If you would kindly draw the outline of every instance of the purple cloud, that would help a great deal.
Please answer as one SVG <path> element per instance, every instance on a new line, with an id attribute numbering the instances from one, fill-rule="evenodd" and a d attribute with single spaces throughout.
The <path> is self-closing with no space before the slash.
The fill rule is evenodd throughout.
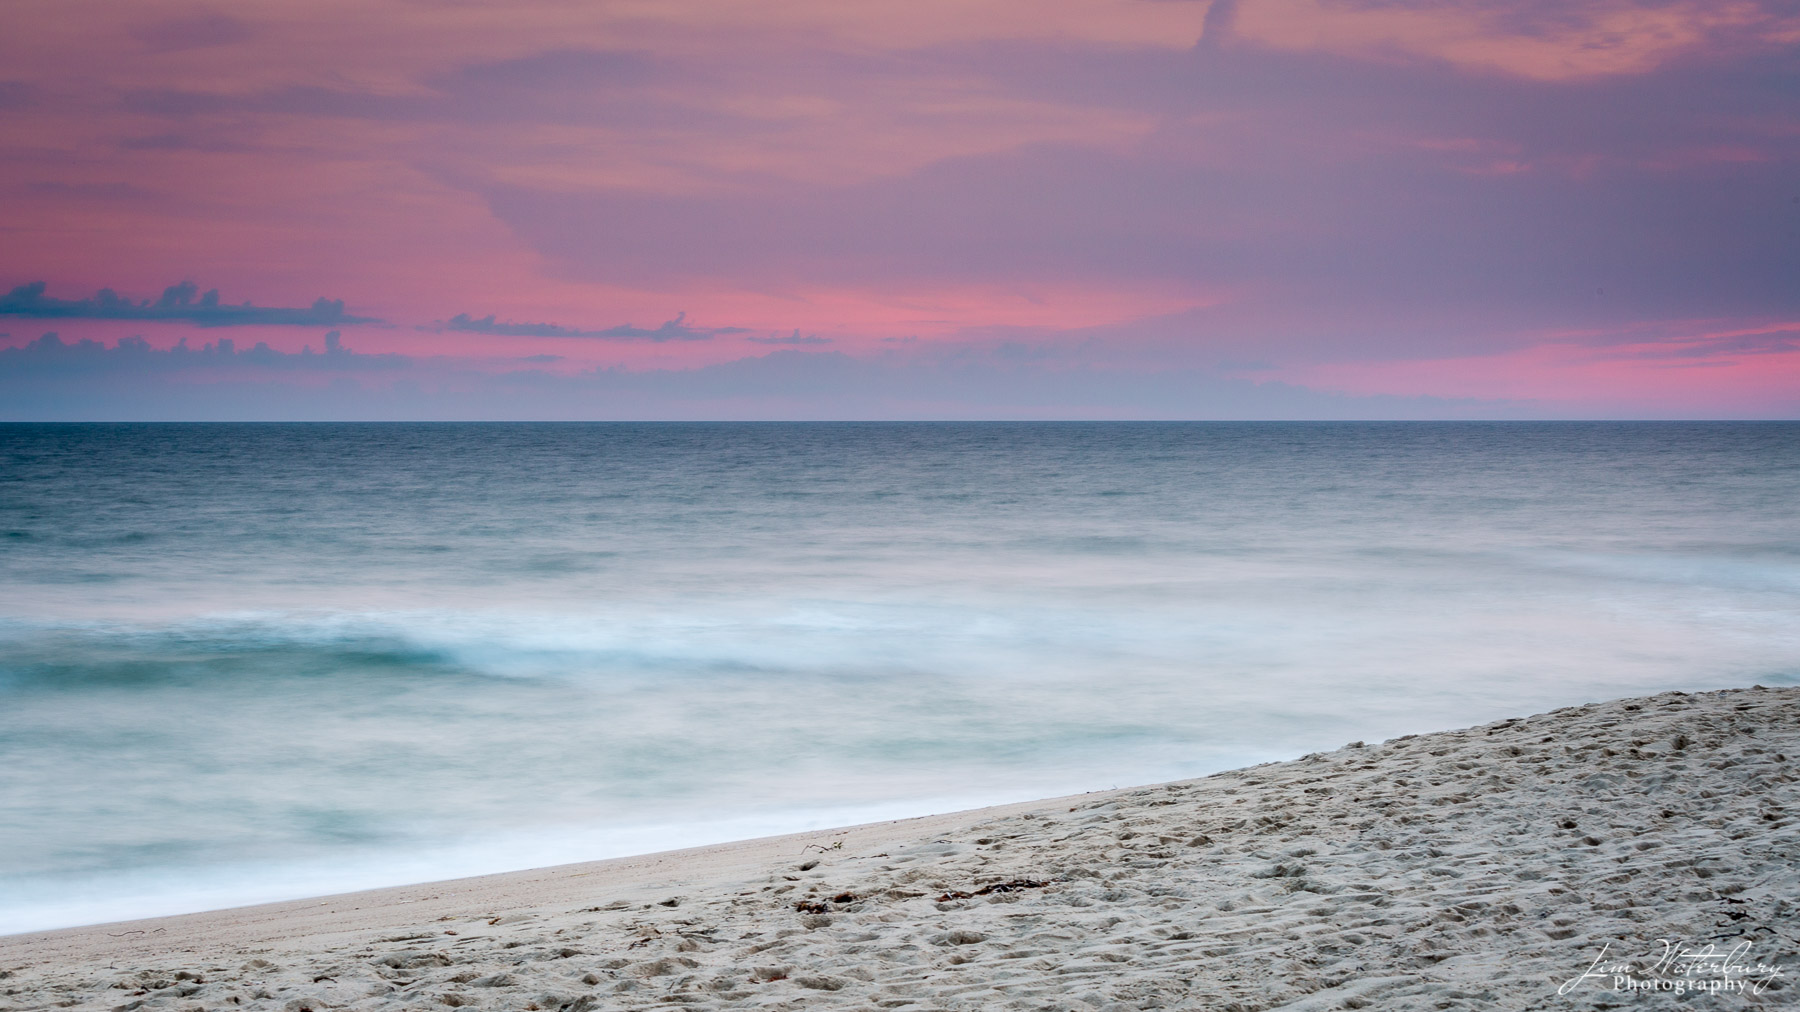
<path id="1" fill-rule="evenodd" d="M 739 176 L 732 187 L 701 193 L 543 189 L 512 183 L 466 181 L 513 231 L 570 276 L 652 285 L 713 280 L 778 291 L 807 285 L 1153 283 L 1229 292 L 1235 308 L 1201 315 L 1273 339 L 1385 353 L 1411 343 L 1448 349 L 1535 327 L 1576 327 L 1640 319 L 1800 314 L 1800 206 L 1793 202 L 1800 159 L 1800 51 L 1757 45 L 1714 59 L 1698 53 L 1648 73 L 1548 83 L 1418 59 L 1369 60 L 1232 45 L 1180 53 L 1087 45 L 1014 43 L 939 48 L 910 54 L 922 73 L 975 75 L 1020 98 L 1112 107 L 1162 116 L 1163 126 L 1131 149 L 1058 142 L 941 161 L 906 175 L 838 186 Z"/>
<path id="2" fill-rule="evenodd" d="M 129 34 L 153 53 L 162 53 L 230 45 L 246 41 L 254 37 L 254 32 L 247 23 L 214 11 L 142 25 L 131 29 Z"/>
<path id="3" fill-rule="evenodd" d="M 727 123 L 729 118 L 708 110 L 674 102 L 645 89 L 680 77 L 690 83 L 694 80 L 648 54 L 633 51 L 553 50 L 513 59 L 469 64 L 419 81 L 435 94 L 397 95 L 337 87 L 294 85 L 249 92 L 135 89 L 122 96 L 121 103 L 128 112 L 174 119 L 283 115 L 388 122 L 406 122 L 610 124 L 619 127 L 673 125 L 690 128 Z"/>

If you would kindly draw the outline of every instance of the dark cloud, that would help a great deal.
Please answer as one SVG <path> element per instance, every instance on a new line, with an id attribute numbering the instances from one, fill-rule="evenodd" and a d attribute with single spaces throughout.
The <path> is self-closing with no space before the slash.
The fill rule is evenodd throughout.
<path id="1" fill-rule="evenodd" d="M 193 282 L 184 282 L 168 287 L 157 301 L 142 300 L 134 302 L 107 288 L 88 299 L 59 299 L 45 295 L 47 284 L 40 281 L 18 286 L 0 298 L 0 315 L 45 319 L 89 319 L 165 321 L 187 321 L 202 327 L 261 325 L 336 326 L 381 322 L 374 318 L 347 315 L 344 300 L 317 299 L 309 308 L 258 307 L 247 302 L 239 305 L 222 304 L 217 288 L 201 294 Z"/>
<path id="2" fill-rule="evenodd" d="M 32 104 L 35 97 L 35 89 L 28 82 L 9 80 L 0 82 L 0 111 L 24 108 Z"/>
<path id="3" fill-rule="evenodd" d="M 228 337 L 191 349 L 185 338 L 167 350 L 156 349 L 141 337 L 122 337 L 112 346 L 87 338 L 69 344 L 53 331 L 23 345 L 0 350 L 0 377 L 14 380 L 77 375 L 164 374 L 211 370 L 346 371 L 391 370 L 406 367 L 412 360 L 397 354 L 360 354 L 342 345 L 340 332 L 331 331 L 324 335 L 323 350 L 315 352 L 309 344 L 299 353 L 280 352 L 263 341 L 241 351 Z"/>
<path id="4" fill-rule="evenodd" d="M 1235 28 L 1238 0 L 1212 0 L 1204 17 L 1202 34 L 1198 46 L 1204 48 L 1216 48 L 1230 43 Z"/>
<path id="5" fill-rule="evenodd" d="M 745 339 L 752 342 L 773 345 L 821 345 L 833 343 L 835 339 L 816 335 L 803 335 L 796 329 L 789 335 L 751 336 Z"/>
<path id="6" fill-rule="evenodd" d="M 426 329 L 464 332 L 503 336 L 590 338 L 625 340 L 645 340 L 657 342 L 707 340 L 719 335 L 745 333 L 747 328 L 735 327 L 699 328 L 686 324 L 684 312 L 651 330 L 627 324 L 596 330 L 585 330 L 544 323 L 521 323 L 499 322 L 493 314 L 479 320 L 461 312 L 447 321 L 439 322 Z"/>
<path id="7" fill-rule="evenodd" d="M 237 19 L 214 11 L 142 25 L 130 29 L 130 35 L 152 52 L 159 53 L 231 45 L 251 39 L 256 34 L 249 25 Z"/>

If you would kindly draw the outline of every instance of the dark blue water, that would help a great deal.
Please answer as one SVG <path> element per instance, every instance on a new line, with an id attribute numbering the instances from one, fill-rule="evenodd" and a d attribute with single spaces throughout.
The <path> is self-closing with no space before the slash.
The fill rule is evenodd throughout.
<path id="1" fill-rule="evenodd" d="M 1796 682 L 1800 660 L 1800 425 L 1786 424 L 996 424 L 0 425 L 0 931 L 92 921 L 528 866 L 1184 776 L 1339 745 L 1660 689 Z"/>

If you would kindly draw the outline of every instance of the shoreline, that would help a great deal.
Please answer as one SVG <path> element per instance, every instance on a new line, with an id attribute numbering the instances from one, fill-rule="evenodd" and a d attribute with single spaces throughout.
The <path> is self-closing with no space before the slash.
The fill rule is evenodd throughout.
<path id="1" fill-rule="evenodd" d="M 119 939 L 160 932 L 186 939 L 210 937 L 223 928 L 245 943 L 265 944 L 286 938 L 378 929 L 390 919 L 395 926 L 490 905 L 564 894 L 555 890 L 597 888 L 655 893 L 697 885 L 698 881 L 749 873 L 772 862 L 798 862 L 842 840 L 846 846 L 875 847 L 964 826 L 969 820 L 1066 811 L 1068 806 L 1147 788 L 1129 787 L 848 826 L 826 828 L 620 857 L 169 915 L 0 935 L 0 969 L 13 951 L 36 951 L 42 947 L 86 953 L 90 944 L 121 952 L 135 951 L 137 946 Z M 140 939 L 150 951 L 164 943 Z"/>
<path id="2" fill-rule="evenodd" d="M 1800 801 L 1800 688 L 1753 688 L 1611 701 L 1233 770 L 1198 779 L 548 868 L 151 919 L 0 936 L 0 1008 L 301 1008 L 471 1006 L 573 1011 L 605 1007 L 787 1007 L 790 1003 L 903 1007 L 1289 1007 L 1529 1008 L 1614 994 L 1598 980 L 1556 996 L 1603 948 L 1640 963 L 1659 937 L 1715 944 L 1746 940 L 1755 956 L 1800 977 L 1793 920 L 1800 891 L 1800 838 L 1792 813 Z M 1775 1001 L 1798 985 L 1777 974 L 1746 1000 Z"/>

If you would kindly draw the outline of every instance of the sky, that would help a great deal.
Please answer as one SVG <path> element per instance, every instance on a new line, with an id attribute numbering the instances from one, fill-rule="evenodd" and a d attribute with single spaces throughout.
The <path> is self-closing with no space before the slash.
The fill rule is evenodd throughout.
<path id="1" fill-rule="evenodd" d="M 244 2 L 7 0 L 0 26 L 0 419 L 1800 418 L 1800 6 L 1790 0 L 869 0 L 629 0 L 264 0 Z"/>

